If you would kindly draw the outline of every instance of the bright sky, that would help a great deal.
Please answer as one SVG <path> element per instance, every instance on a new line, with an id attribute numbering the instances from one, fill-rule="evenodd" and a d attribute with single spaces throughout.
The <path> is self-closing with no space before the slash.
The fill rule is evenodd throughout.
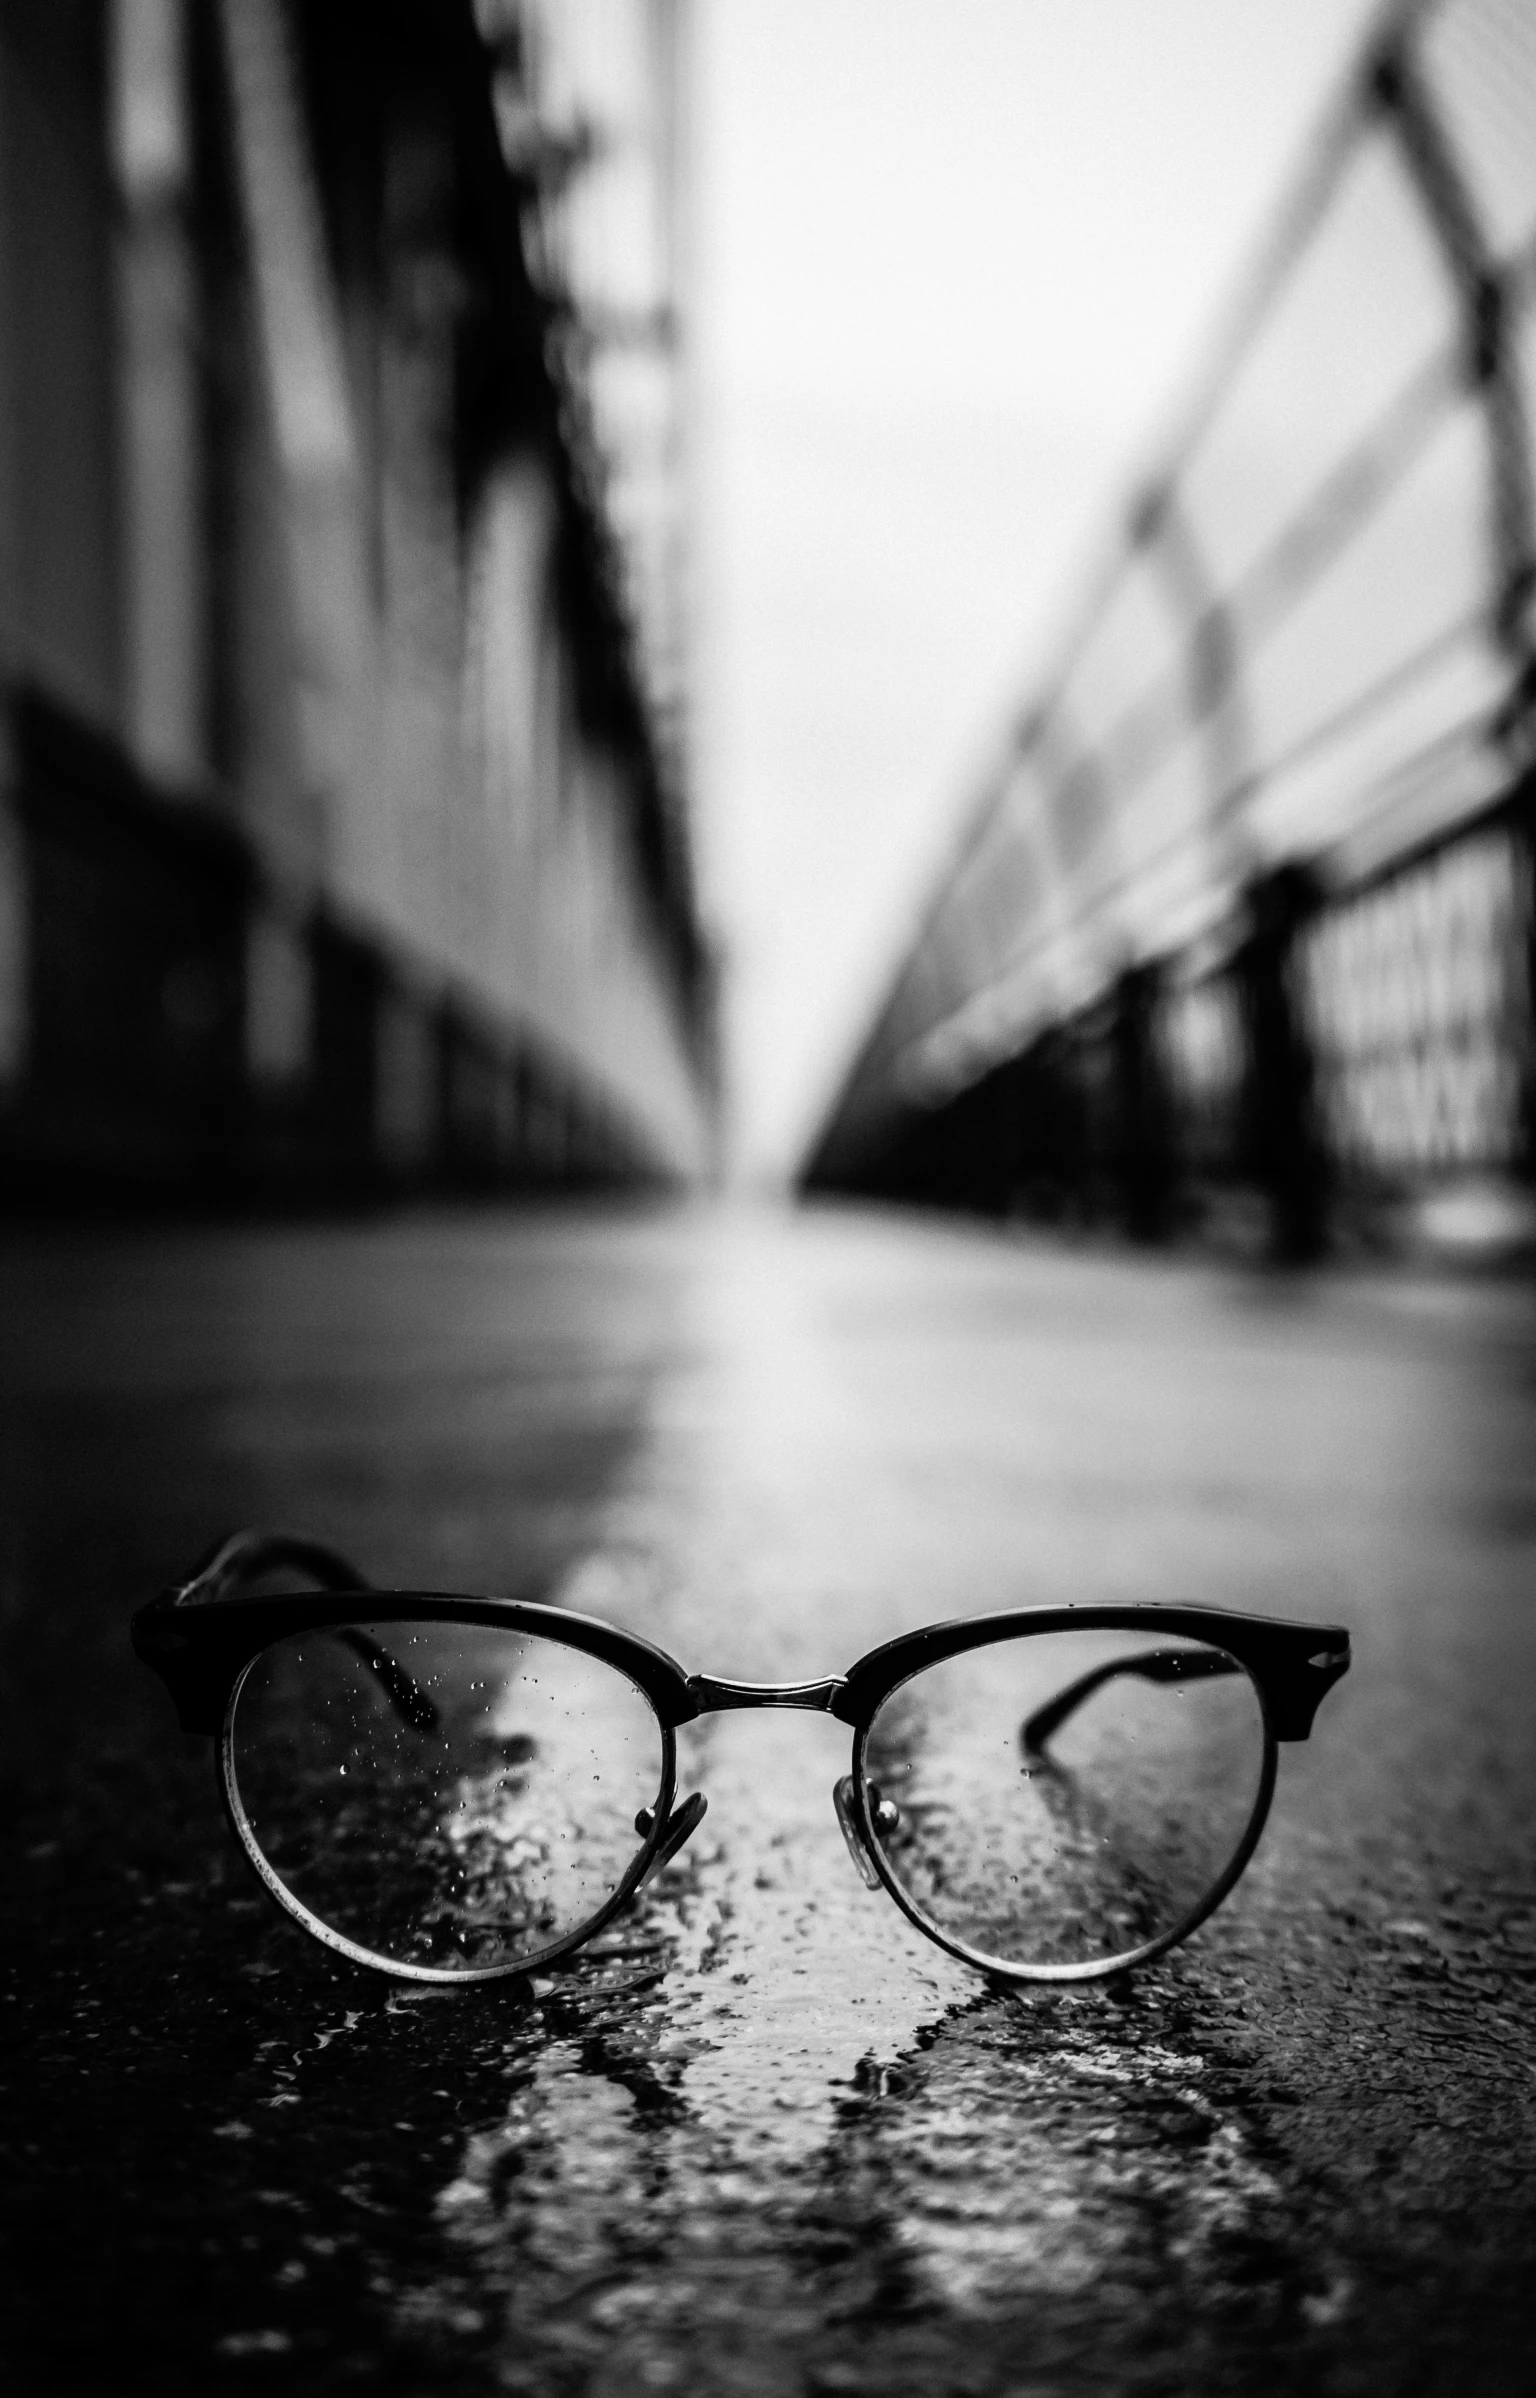
<path id="1" fill-rule="evenodd" d="M 752 1178 L 791 1172 L 864 1032 L 986 752 L 1048 650 L 1117 497 L 1197 363 L 1201 343 L 1254 247 L 1329 93 L 1376 11 L 1375 0 L 697 0 L 700 844 L 705 900 L 725 949 L 735 1164 Z"/>

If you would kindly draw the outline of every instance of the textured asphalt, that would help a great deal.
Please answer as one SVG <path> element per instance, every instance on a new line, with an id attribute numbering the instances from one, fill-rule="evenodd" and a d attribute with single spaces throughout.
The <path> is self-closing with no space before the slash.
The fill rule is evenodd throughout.
<path id="1" fill-rule="evenodd" d="M 1536 1874 L 1536 1293 L 1528 1284 L 1359 1272 L 1278 1281 L 883 1216 L 588 1212 L 418 1215 L 360 1225 L 19 1232 L 0 1240 L 0 1604 L 4 1657 L 5 2356 L 9 2387 L 281 2392 L 923 2394 L 1529 2392 L 1536 2345 Z M 709 1718 L 684 1762 L 710 1813 L 680 1865 L 577 1971 L 478 1992 L 412 1994 L 334 1960 L 273 1912 L 229 1847 L 207 1758 L 126 1646 L 128 1612 L 227 1526 L 253 1520 L 314 1531 L 393 1582 L 490 1590 L 533 1578 L 723 1676 L 791 1679 L 835 1672 L 894 1631 L 953 1613 L 1063 1598 L 1187 1598 L 1348 1623 L 1357 1659 L 1307 1745 L 1286 1749 L 1271 1827 L 1240 1890 L 1182 1952 L 1129 1980 L 1083 1994 L 1009 1994 L 944 1958 L 852 1874 L 829 1800 L 848 1738 L 831 1720 L 777 1713 Z"/>

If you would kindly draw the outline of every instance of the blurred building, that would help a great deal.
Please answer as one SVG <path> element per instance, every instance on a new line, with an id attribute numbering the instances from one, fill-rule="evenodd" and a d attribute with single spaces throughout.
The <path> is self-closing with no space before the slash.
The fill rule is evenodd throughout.
<path id="1" fill-rule="evenodd" d="M 681 725 L 679 380 L 676 357 L 674 16 L 645 0 L 595 13 L 417 0 L 11 0 L 0 13 L 0 1153 L 12 1188 L 405 1186 L 447 1180 L 534 1186 L 698 1174 L 709 1152 L 711 995 L 690 880 Z M 588 265 L 580 228 L 618 157 L 627 215 L 657 231 L 636 287 L 610 298 Z M 608 352 L 644 360 L 657 430 L 611 402 Z M 561 65 L 577 17 L 602 15 L 612 40 Z"/>
<path id="2" fill-rule="evenodd" d="M 626 606 L 638 637 L 638 665 L 653 723 L 673 773 L 686 773 L 686 331 L 690 12 L 687 0 L 479 0 L 478 21 L 502 61 L 495 96 L 504 156 L 537 187 L 538 201 L 527 222 L 533 270 L 542 289 L 561 297 L 556 333 L 569 390 L 580 393 L 589 424 L 588 453 L 602 460 L 604 513 L 614 535 Z"/>
<path id="3" fill-rule="evenodd" d="M 1302 1254 L 1351 1224 L 1366 1234 L 1396 1207 L 1456 1198 L 1527 1225 L 1536 1143 L 1532 984 L 1532 770 L 1536 752 L 1536 138 L 1536 14 L 1525 0 L 1402 0 L 1386 9 L 1223 329 L 1179 425 L 1117 521 L 1054 665 L 1026 692 L 806 1172 L 812 1186 L 1121 1224 L 1150 1235 L 1211 1212 L 1262 1217 L 1282 1249 Z"/>

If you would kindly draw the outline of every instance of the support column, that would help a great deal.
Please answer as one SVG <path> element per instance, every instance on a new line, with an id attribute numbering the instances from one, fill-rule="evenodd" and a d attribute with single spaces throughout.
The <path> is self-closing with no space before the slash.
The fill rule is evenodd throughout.
<path id="1" fill-rule="evenodd" d="M 172 789 L 197 782 L 209 763 L 208 601 L 204 555 L 206 537 L 196 272 L 191 233 L 191 142 L 182 0 L 115 0 L 111 15 L 111 145 L 118 200 L 116 227 L 126 673 L 125 733 L 139 764 Z"/>

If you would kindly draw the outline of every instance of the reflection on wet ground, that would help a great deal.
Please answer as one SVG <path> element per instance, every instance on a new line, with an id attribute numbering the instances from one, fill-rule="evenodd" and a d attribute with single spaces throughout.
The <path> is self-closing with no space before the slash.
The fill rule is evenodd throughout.
<path id="1" fill-rule="evenodd" d="M 1524 1292 L 1355 1280 L 1254 1292 L 1202 1266 L 1142 1266 L 893 1222 L 532 1219 L 14 1245 L 0 1277 L 12 1324 L 2 1471 L 8 1656 L 10 2308 L 40 2388 L 84 2367 L 120 2386 L 551 2392 L 975 2393 L 1219 2389 L 1524 2391 L 1528 2373 L 1536 1927 L 1530 1883 L 1536 1314 Z M 920 1619 L 1062 1596 L 1196 1598 L 1351 1622 L 1358 1660 L 1305 1748 L 1287 1751 L 1273 1823 L 1239 1892 L 1186 1950 L 1137 1976 L 1084 1992 L 1007 1992 L 949 1960 L 853 1874 L 830 1802 L 848 1734 L 816 1716 L 717 1716 L 685 1735 L 681 1788 L 706 1790 L 711 1811 L 678 1866 L 567 1970 L 470 1993 L 393 1988 L 328 1956 L 269 1910 L 217 1822 L 210 1774 L 122 1643 L 126 1610 L 226 1522 L 256 1517 L 314 1529 L 397 1581 L 487 1587 L 544 1572 L 554 1595 L 643 1631 L 701 1670 L 783 1680 L 828 1671 Z"/>
<path id="2" fill-rule="evenodd" d="M 512 2387 L 543 2388 L 558 2358 L 577 2387 L 1014 2389 L 1025 2348 L 1032 2385 L 1089 2357 L 1184 2356 L 1194 2312 L 1230 2346 L 1308 2330 L 1305 2307 L 1332 2303 L 1333 2282 L 1318 2287 L 1267 2143 L 1177 1987 L 1058 1999 L 990 1990 L 915 1944 L 889 1909 L 846 1905 L 846 1860 L 782 1828 L 738 1905 L 730 1897 L 728 1860 L 738 1834 L 751 1837 L 758 1759 L 711 1760 L 728 1793 L 730 1827 L 653 1922 L 657 1952 L 682 1951 L 690 1970 L 649 1991 L 604 2001 L 601 1982 L 636 1966 L 635 1953 L 574 1974 L 538 2001 L 546 2038 L 505 2121 L 476 2141 L 439 2205 L 443 2222 L 531 2360 Z M 795 1760 L 803 1787 L 822 1782 L 809 1753 Z M 764 1986 L 784 1997 L 764 2016 Z"/>

